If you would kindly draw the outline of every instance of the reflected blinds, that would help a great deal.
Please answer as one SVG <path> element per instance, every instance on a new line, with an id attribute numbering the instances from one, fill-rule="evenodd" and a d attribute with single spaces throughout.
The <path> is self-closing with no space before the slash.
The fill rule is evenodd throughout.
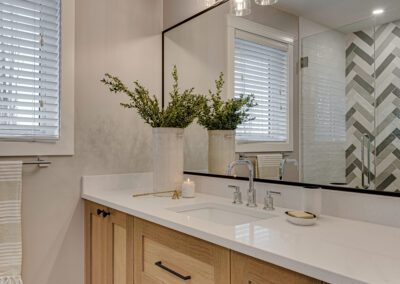
<path id="1" fill-rule="evenodd" d="M 59 138 L 59 76 L 60 24 L 60 0 L 0 0 L 0 128 L 0 139 L 27 140 L 55 140 Z"/>
<path id="2" fill-rule="evenodd" d="M 252 142 L 261 141 L 284 142 L 288 140 L 288 111 L 289 89 L 289 50 L 288 45 L 280 42 L 249 33 L 237 30 L 235 37 L 234 70 L 234 96 L 239 97 L 241 93 L 247 95 L 254 94 L 257 106 L 250 110 L 250 115 L 256 118 L 239 126 L 236 132 L 238 143 L 248 141 Z"/>

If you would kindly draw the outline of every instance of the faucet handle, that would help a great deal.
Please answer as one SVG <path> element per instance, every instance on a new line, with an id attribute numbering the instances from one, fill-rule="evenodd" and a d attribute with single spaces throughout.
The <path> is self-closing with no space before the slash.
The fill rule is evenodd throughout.
<path id="1" fill-rule="evenodd" d="M 281 195 L 281 193 L 280 192 L 272 191 L 268 191 L 267 189 L 266 194 L 266 195 L 264 199 L 264 210 L 268 210 L 270 211 L 275 210 L 274 205 L 274 200 L 272 195 Z"/>
<path id="2" fill-rule="evenodd" d="M 240 187 L 238 186 L 232 185 L 228 185 L 228 188 L 234 189 L 234 197 L 233 204 L 240 204 L 244 203 L 242 201 L 242 195 L 240 191 Z"/>

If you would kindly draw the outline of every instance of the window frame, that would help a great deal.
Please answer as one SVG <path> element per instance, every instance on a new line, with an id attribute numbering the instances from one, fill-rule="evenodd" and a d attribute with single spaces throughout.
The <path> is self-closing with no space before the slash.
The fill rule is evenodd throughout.
<path id="1" fill-rule="evenodd" d="M 75 52 L 75 1 L 61 0 L 60 47 L 60 79 L 59 83 L 60 87 L 59 104 L 60 111 L 59 118 L 60 122 L 59 135 L 59 139 L 55 141 L 46 141 L 42 140 L 32 141 L 24 141 L 23 138 L 19 141 L 13 140 L 9 141 L 5 140 L 0 140 L 0 156 L 65 156 L 69 156 L 74 155 L 74 94 L 75 88 L 74 84 Z"/>
<path id="2" fill-rule="evenodd" d="M 284 142 L 275 141 L 257 142 L 236 142 L 236 152 L 242 153 L 261 152 L 292 152 L 294 149 L 293 128 L 294 108 L 293 104 L 294 88 L 294 41 L 295 37 L 292 35 L 264 25 L 253 22 L 243 18 L 227 15 L 227 35 L 228 36 L 227 43 L 228 52 L 227 53 L 227 98 L 234 98 L 234 65 L 235 43 L 235 31 L 239 30 L 250 33 L 286 44 L 288 45 L 289 68 L 288 97 L 288 139 Z"/>

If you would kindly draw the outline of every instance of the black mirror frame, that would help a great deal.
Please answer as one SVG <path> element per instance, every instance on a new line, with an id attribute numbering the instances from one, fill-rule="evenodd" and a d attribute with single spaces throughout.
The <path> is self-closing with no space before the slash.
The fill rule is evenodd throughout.
<path id="1" fill-rule="evenodd" d="M 385 196 L 400 197 L 400 192 L 392 192 L 373 190 L 364 189 L 349 187 L 339 186 L 335 185 L 313 184 L 297 182 L 285 181 L 262 179 L 255 179 L 256 182 L 264 183 L 277 184 L 307 188 L 333 190 L 337 191 L 358 193 Z M 192 20 L 207 12 L 216 8 L 230 1 L 231 0 L 223 0 L 218 2 L 212 6 L 172 26 L 162 31 L 162 87 L 162 108 L 166 107 L 165 106 L 165 94 L 164 90 L 165 84 L 164 78 L 165 72 L 164 67 L 165 69 L 165 57 L 164 50 L 165 44 L 164 39 L 165 33 L 174 29 L 182 25 L 187 22 Z M 184 174 L 200 176 L 204 176 L 216 178 L 232 179 L 241 180 L 247 180 L 247 178 L 241 177 L 236 177 L 205 173 L 194 172 L 188 171 L 184 171 Z"/>

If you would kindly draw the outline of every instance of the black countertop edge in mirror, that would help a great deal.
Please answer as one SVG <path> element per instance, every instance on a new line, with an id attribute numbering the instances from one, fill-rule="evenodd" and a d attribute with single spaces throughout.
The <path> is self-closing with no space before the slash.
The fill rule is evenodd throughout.
<path id="1" fill-rule="evenodd" d="M 366 190 L 355 188 L 345 187 L 341 186 L 327 185 L 312 184 L 296 182 L 275 180 L 261 179 L 255 178 L 254 180 L 255 182 L 276 184 L 301 187 L 306 188 L 319 188 L 327 190 L 332 190 L 337 191 L 358 193 L 365 194 L 385 196 L 400 197 L 400 193 L 396 192 L 391 192 L 372 190 Z M 238 180 L 248 180 L 248 177 L 238 177 L 221 175 L 215 174 L 195 172 L 188 171 L 184 171 L 184 174 L 190 175 L 210 177 L 216 178 L 220 178 Z"/>

